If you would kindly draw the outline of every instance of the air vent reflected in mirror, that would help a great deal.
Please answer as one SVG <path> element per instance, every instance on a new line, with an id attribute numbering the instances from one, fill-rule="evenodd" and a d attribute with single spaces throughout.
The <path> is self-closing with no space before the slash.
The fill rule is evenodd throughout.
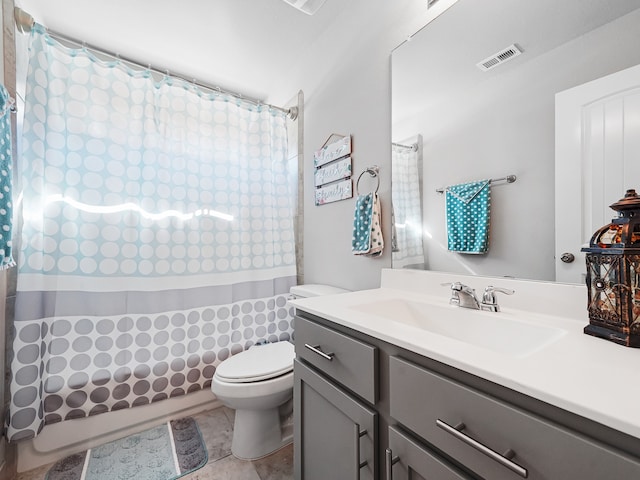
<path id="1" fill-rule="evenodd" d="M 515 44 L 513 44 L 508 47 L 488 57 L 475 65 L 483 71 L 487 71 L 497 66 L 510 60 L 523 53 L 523 50 Z"/>

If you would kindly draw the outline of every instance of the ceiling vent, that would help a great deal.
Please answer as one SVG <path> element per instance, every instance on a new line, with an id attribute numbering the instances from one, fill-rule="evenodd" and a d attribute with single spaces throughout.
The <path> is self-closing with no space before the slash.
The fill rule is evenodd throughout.
<path id="1" fill-rule="evenodd" d="M 487 71 L 512 59 L 524 52 L 515 44 L 513 44 L 508 47 L 498 52 L 478 63 L 477 66 L 479 68 L 483 71 Z"/>
<path id="2" fill-rule="evenodd" d="M 325 2 L 327 0 L 283 0 L 287 3 L 299 10 L 309 15 L 315 14 Z"/>

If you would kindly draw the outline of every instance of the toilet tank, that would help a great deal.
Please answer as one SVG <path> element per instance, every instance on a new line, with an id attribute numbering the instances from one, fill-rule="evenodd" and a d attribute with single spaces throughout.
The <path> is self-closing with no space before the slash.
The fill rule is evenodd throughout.
<path id="1" fill-rule="evenodd" d="M 290 288 L 291 299 L 311 297 L 350 292 L 348 290 L 328 285 L 318 284 L 308 284 L 304 285 L 298 285 Z"/>

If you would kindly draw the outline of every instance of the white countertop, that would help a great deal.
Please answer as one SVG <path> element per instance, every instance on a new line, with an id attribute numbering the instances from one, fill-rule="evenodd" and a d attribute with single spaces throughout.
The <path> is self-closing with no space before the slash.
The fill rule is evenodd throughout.
<path id="1" fill-rule="evenodd" d="M 398 270 L 383 270 L 381 288 L 327 296 L 293 300 L 292 304 L 299 309 L 457 368 L 631 435 L 640 439 L 640 408 L 636 405 L 640 399 L 640 349 L 625 347 L 606 340 L 583 334 L 583 327 L 588 324 L 586 287 L 496 278 L 471 277 L 430 272 Z M 502 312 L 492 313 L 469 311 L 473 314 L 519 316 L 527 321 L 562 329 L 565 333 L 552 343 L 525 355 L 504 354 L 439 335 L 371 313 L 365 313 L 357 308 L 363 304 L 397 299 L 432 303 L 443 308 L 461 308 L 448 305 L 449 292 L 439 284 L 447 281 L 461 281 L 481 291 L 487 284 L 516 289 L 515 296 L 499 296 Z"/>

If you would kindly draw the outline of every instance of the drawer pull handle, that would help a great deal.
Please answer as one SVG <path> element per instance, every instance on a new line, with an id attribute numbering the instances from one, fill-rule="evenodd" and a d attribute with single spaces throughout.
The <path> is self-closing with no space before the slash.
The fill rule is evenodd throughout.
<path id="1" fill-rule="evenodd" d="M 393 465 L 401 459 L 397 456 L 393 456 L 392 450 L 390 448 L 386 448 L 385 453 L 386 460 L 385 464 L 386 468 L 386 480 L 393 480 Z"/>
<path id="2" fill-rule="evenodd" d="M 330 361 L 332 361 L 335 354 L 333 353 L 327 353 L 323 352 L 320 348 L 320 345 L 317 345 L 313 346 L 305 343 L 304 346 L 308 349 L 320 356 Z"/>
<path id="3" fill-rule="evenodd" d="M 368 461 L 360 462 L 360 439 L 368 433 L 366 429 L 361 431 L 360 429 L 360 425 L 356 423 L 354 426 L 355 450 L 356 468 L 356 480 L 360 480 L 360 471 L 363 467 L 367 465 Z"/>
<path id="4" fill-rule="evenodd" d="M 524 478 L 528 478 L 528 471 L 523 467 L 510 460 L 516 455 L 514 451 L 510 449 L 503 455 L 502 455 L 474 439 L 461 431 L 466 427 L 462 422 L 454 427 L 439 419 L 436 420 L 436 425 L 468 445 L 472 447 Z"/>

